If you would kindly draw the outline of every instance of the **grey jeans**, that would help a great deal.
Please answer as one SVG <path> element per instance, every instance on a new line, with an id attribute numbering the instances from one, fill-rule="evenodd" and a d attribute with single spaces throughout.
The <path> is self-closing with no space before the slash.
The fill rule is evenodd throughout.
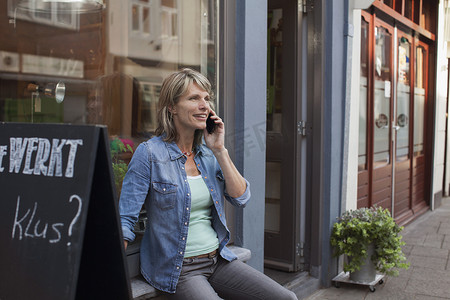
<path id="1" fill-rule="evenodd" d="M 283 287 L 267 276 L 244 263 L 237 260 L 229 262 L 219 256 L 211 258 L 190 258 L 184 259 L 181 275 L 176 290 L 176 294 L 165 294 L 168 299 L 187 299 L 197 300 L 226 299 L 230 300 L 251 299 L 266 299 L 268 300 L 297 299 L 296 295 L 292 292 Z"/>

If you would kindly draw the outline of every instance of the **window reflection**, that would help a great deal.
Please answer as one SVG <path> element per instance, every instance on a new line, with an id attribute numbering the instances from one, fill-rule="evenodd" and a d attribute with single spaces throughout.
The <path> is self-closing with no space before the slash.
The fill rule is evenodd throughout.
<path id="1" fill-rule="evenodd" d="M 0 121 L 88 124 L 106 124 L 112 141 L 120 141 L 135 148 L 140 142 L 151 137 L 156 126 L 156 108 L 162 80 L 169 74 L 184 67 L 196 69 L 207 76 L 215 91 L 217 72 L 216 62 L 217 44 L 217 0 L 164 0 L 160 1 L 138 0 L 111 0 L 106 2 L 106 9 L 90 13 L 68 12 L 61 13 L 60 8 L 52 6 L 65 4 L 54 4 L 46 11 L 35 9 L 18 11 L 15 0 L 0 1 L 0 16 L 3 25 L 0 29 Z M 65 82 L 66 90 L 64 102 L 59 104 L 54 100 L 42 96 L 38 108 L 33 101 L 33 96 L 26 88 L 29 83 L 38 84 Z M 116 153 L 121 162 L 128 163 L 132 154 L 127 150 Z"/>
<path id="2" fill-rule="evenodd" d="M 390 122 L 391 76 L 391 65 L 392 37 L 388 30 L 382 27 L 375 27 L 375 51 L 374 56 L 375 71 L 374 94 L 374 118 L 375 126 L 373 126 L 374 134 L 374 168 L 380 167 L 390 163 Z"/>
<path id="3" fill-rule="evenodd" d="M 426 80 L 425 75 L 426 75 L 425 66 L 426 57 L 427 53 L 425 48 L 421 46 L 416 48 L 416 57 L 415 62 L 416 68 L 415 73 L 414 103 L 414 156 L 424 155 L 424 133 L 425 103 L 426 95 L 425 84 Z"/>
<path id="4" fill-rule="evenodd" d="M 410 82 L 410 72 L 411 46 L 409 40 L 405 37 L 400 37 L 398 41 L 398 71 L 397 94 L 397 120 L 396 143 L 396 160 L 401 161 L 409 159 L 409 135 L 410 97 L 411 93 Z"/>
<path id="5" fill-rule="evenodd" d="M 16 22 L 16 20 L 24 20 L 30 22 L 68 29 L 75 30 L 79 30 L 80 22 L 80 17 L 79 13 L 70 10 L 70 5 L 72 4 L 61 2 L 37 1 L 26 1 L 26 5 L 22 5 L 18 0 L 7 0 L 7 7 L 1 12 L 7 11 L 8 16 L 12 22 Z"/>
<path id="6" fill-rule="evenodd" d="M 359 115 L 359 136 L 358 159 L 358 169 L 359 171 L 367 169 L 367 110 L 368 88 L 368 60 L 369 62 L 368 54 L 369 56 L 368 48 L 369 36 L 368 38 L 369 30 L 369 23 L 362 19 L 361 26 L 361 54 L 360 87 Z"/>
<path id="7" fill-rule="evenodd" d="M 58 5 L 67 5 L 63 3 L 51 3 L 47 12 L 39 9 L 17 10 L 17 0 L 9 0 L 0 4 L 1 17 L 8 26 L 1 27 L 0 59 L 0 85 L 2 89 L 0 96 L 0 121 L 10 121 L 31 122 L 32 117 L 37 122 L 103 123 L 108 125 L 111 134 L 137 138 L 150 136 L 155 127 L 154 112 L 161 82 L 166 75 L 183 67 L 191 67 L 207 75 L 215 88 L 216 76 L 216 1 L 184 0 L 182 7 L 177 0 L 150 1 L 146 0 L 109 1 L 104 11 L 85 14 L 66 12 L 62 13 Z M 66 85 L 66 100 L 60 106 L 43 98 L 41 113 L 31 109 L 31 95 L 25 88 L 29 83 L 38 84 L 63 81 Z M 15 24 L 7 21 L 15 14 Z"/>

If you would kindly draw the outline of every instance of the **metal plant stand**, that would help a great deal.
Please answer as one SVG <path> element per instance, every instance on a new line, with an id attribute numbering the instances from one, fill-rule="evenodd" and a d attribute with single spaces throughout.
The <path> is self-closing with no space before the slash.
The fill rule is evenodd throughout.
<path id="1" fill-rule="evenodd" d="M 383 278 L 386 276 L 383 274 L 377 274 L 374 281 L 368 282 L 359 282 L 351 280 L 349 272 L 342 272 L 332 279 L 336 288 L 339 288 L 341 282 L 366 286 L 369 286 L 369 290 L 374 293 L 376 289 L 375 286 L 378 284 L 383 284 Z"/>

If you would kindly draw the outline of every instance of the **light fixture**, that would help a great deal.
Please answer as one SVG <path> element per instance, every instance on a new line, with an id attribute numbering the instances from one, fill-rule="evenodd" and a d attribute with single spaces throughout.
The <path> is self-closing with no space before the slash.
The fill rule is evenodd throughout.
<path id="1" fill-rule="evenodd" d="M 71 13 L 75 12 L 78 13 L 87 13 L 101 11 L 105 6 L 102 0 L 18 0 L 16 8 L 20 10 L 24 10 L 42 12 L 46 12 Z"/>
<path id="2" fill-rule="evenodd" d="M 38 95 L 39 97 L 39 93 L 43 94 L 44 96 L 55 99 L 57 103 L 62 103 L 64 99 L 65 95 L 65 84 L 61 81 L 56 84 L 54 83 L 48 83 L 44 86 L 40 86 L 32 83 L 28 84 L 27 89 L 30 92 L 38 93 L 37 97 Z"/>

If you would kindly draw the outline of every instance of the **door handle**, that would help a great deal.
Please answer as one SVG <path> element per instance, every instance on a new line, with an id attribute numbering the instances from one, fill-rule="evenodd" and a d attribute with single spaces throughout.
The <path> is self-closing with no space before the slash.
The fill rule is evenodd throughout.
<path id="1" fill-rule="evenodd" d="M 397 125 L 393 125 L 392 128 L 396 130 L 397 132 L 401 127 Z"/>

